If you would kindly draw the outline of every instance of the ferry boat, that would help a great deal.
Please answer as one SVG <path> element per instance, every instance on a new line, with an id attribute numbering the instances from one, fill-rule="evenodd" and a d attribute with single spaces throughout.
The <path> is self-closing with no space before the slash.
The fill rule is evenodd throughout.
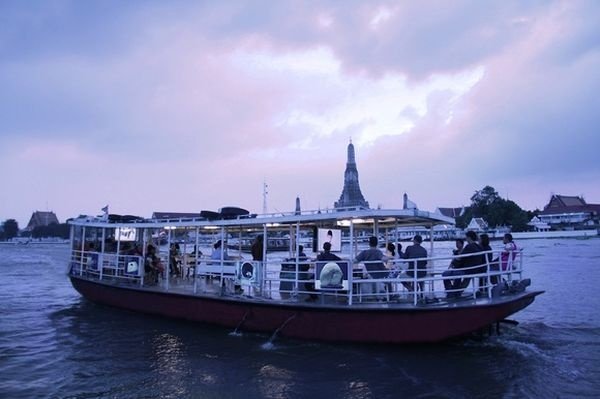
<path id="1" fill-rule="evenodd" d="M 199 218 L 179 220 L 132 219 L 126 222 L 93 217 L 71 219 L 71 253 L 67 274 L 74 288 L 84 297 L 97 303 L 149 314 L 219 325 L 233 330 L 259 332 L 297 339 L 346 342 L 406 344 L 439 342 L 471 333 L 493 326 L 531 304 L 542 291 L 528 289 L 529 281 L 524 275 L 522 250 L 508 255 L 508 263 L 496 268 L 488 261 L 469 275 L 470 285 L 456 292 L 447 292 L 444 287 L 444 273 L 453 258 L 450 254 L 435 252 L 434 241 L 426 243 L 429 257 L 421 259 L 387 259 L 379 273 L 372 272 L 374 265 L 353 262 L 361 249 L 356 239 L 368 232 L 376 237 L 388 237 L 387 231 L 398 231 L 399 227 L 424 226 L 433 231 L 434 225 L 454 223 L 452 218 L 416 209 L 367 209 L 361 207 L 323 211 L 310 211 L 218 219 Z M 271 253 L 264 246 L 262 260 L 256 261 L 239 252 L 221 250 L 211 255 L 202 255 L 199 240 L 203 233 L 210 234 L 226 248 L 228 237 L 262 234 L 264 243 L 272 236 L 290 235 L 288 253 Z M 327 236 L 341 261 L 317 261 L 298 252 L 299 242 L 296 237 L 306 236 L 316 230 L 326 231 L 327 235 L 314 234 L 315 241 Z M 169 246 L 161 247 L 152 240 L 165 231 L 169 245 L 179 231 L 194 233 L 196 245 L 184 245 L 181 254 L 169 254 Z M 415 265 L 426 263 L 426 276 L 411 275 L 403 270 Z M 341 236 L 350 237 L 350 244 L 341 244 Z M 500 257 L 500 253 L 494 251 L 492 258 Z M 315 246 L 322 249 L 322 241 Z"/>

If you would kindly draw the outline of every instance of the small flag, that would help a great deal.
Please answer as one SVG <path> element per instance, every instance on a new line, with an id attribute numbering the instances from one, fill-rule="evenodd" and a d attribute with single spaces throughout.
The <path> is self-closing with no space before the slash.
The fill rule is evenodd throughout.
<path id="1" fill-rule="evenodd" d="M 109 206 L 107 205 L 101 209 L 105 214 L 108 214 Z"/>

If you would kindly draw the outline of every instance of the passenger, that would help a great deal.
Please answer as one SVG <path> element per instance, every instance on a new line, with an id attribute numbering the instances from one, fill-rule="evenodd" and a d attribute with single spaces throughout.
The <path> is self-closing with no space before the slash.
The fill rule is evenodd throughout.
<path id="1" fill-rule="evenodd" d="M 263 261 L 263 237 L 264 236 L 260 235 L 255 238 L 254 242 L 251 247 L 251 253 L 254 261 Z"/>
<path id="2" fill-rule="evenodd" d="M 385 257 L 386 255 L 387 260 L 385 264 L 386 268 L 389 270 L 388 277 L 394 278 L 398 275 L 398 271 L 399 267 L 398 257 L 396 253 L 396 246 L 392 243 L 388 243 L 386 247 L 386 252 Z M 391 292 L 393 287 L 391 283 L 386 283 L 387 291 Z"/>
<path id="3" fill-rule="evenodd" d="M 398 256 L 396 254 L 396 246 L 392 243 L 388 243 L 386 247 L 386 253 L 385 255 L 387 259 L 386 266 L 387 269 L 392 270 L 396 267 Z"/>
<path id="4" fill-rule="evenodd" d="M 402 258 L 403 258 L 402 244 L 399 241 L 396 246 L 397 252 L 397 258 L 401 259 Z"/>
<path id="5" fill-rule="evenodd" d="M 464 240 L 461 238 L 457 238 L 455 241 L 455 249 L 452 250 L 453 257 L 449 265 L 449 269 L 454 269 L 455 265 L 456 265 L 458 260 L 455 256 L 461 255 L 464 248 Z"/>
<path id="6" fill-rule="evenodd" d="M 452 251 L 454 256 L 460 255 L 462 252 L 464 248 L 464 240 L 461 238 L 459 238 L 455 240 L 455 246 L 456 248 Z"/>
<path id="7" fill-rule="evenodd" d="M 516 256 L 517 247 L 513 240 L 512 234 L 506 233 L 503 239 L 504 246 L 504 250 L 501 254 L 500 259 L 501 257 L 501 266 L 503 271 L 508 270 L 510 265 L 512 268 L 512 263 Z"/>
<path id="8" fill-rule="evenodd" d="M 413 245 L 407 247 L 403 257 L 405 259 L 413 259 L 426 258 L 428 255 L 426 249 L 421 246 L 423 236 L 416 234 L 413 239 Z M 425 277 L 427 273 L 426 269 L 427 265 L 427 261 L 424 259 L 422 260 L 412 261 L 408 262 L 408 267 L 406 273 L 407 276 L 414 278 L 416 272 L 417 279 Z M 414 286 L 413 282 L 409 282 L 403 281 L 402 283 L 409 291 L 414 292 L 415 288 L 420 289 L 423 293 L 424 289 L 424 282 L 422 281 L 418 282 L 418 287 Z"/>
<path id="9" fill-rule="evenodd" d="M 490 251 L 489 253 L 485 254 L 487 261 L 491 263 L 492 262 L 493 254 L 491 253 L 492 249 L 490 246 L 490 239 L 488 235 L 489 234 L 484 233 L 480 235 L 479 239 L 479 243 L 483 251 Z"/>
<path id="10" fill-rule="evenodd" d="M 493 261 L 492 249 L 490 246 L 490 239 L 488 234 L 484 233 L 479 236 L 479 243 L 483 251 L 490 251 L 485 255 L 484 259 L 488 262 L 482 266 L 476 273 L 487 273 L 487 263 L 490 265 L 490 270 L 492 270 L 491 266 Z M 487 277 L 480 277 L 479 282 L 479 289 L 480 293 L 485 293 L 485 288 L 487 288 Z"/>
<path id="11" fill-rule="evenodd" d="M 342 259 L 338 257 L 338 256 L 330 252 L 331 250 L 331 243 L 327 242 L 326 241 L 323 245 L 323 252 L 319 253 L 317 257 L 317 261 L 338 261 Z"/>
<path id="12" fill-rule="evenodd" d="M 455 270 L 458 263 L 459 258 L 455 258 L 459 255 L 461 255 L 464 249 L 464 240 L 461 238 L 457 238 L 455 241 L 455 249 L 452 250 L 453 258 L 449 265 L 448 270 L 443 272 L 441 276 L 446 277 L 456 275 L 463 275 Z M 451 289 L 451 282 L 447 283 L 444 279 L 444 283 L 446 290 Z"/>
<path id="13" fill-rule="evenodd" d="M 213 246 L 213 251 L 211 255 L 211 259 L 219 261 L 222 259 L 224 261 L 230 260 L 227 250 L 222 248 L 222 241 L 218 240 Z M 237 294 L 242 294 L 243 292 L 239 281 L 236 279 L 234 282 L 234 292 Z M 224 285 L 224 280 L 220 283 Z"/>
<path id="14" fill-rule="evenodd" d="M 396 278 L 400 276 L 403 271 L 404 266 L 404 262 L 401 262 L 404 256 L 402 249 L 402 245 L 399 241 L 396 245 L 396 253 L 394 254 L 394 258 L 393 267 L 387 267 L 390 269 L 389 278 Z M 389 259 L 386 266 L 389 266 L 390 262 Z M 386 253 L 386 254 L 387 257 L 390 254 Z"/>
<path id="15" fill-rule="evenodd" d="M 192 277 L 195 277 L 196 267 L 199 262 L 199 261 L 203 254 L 201 250 L 196 246 L 198 245 L 194 245 L 192 252 L 187 255 L 187 266 L 186 278 L 190 276 L 190 273 L 192 273 Z"/>
<path id="16" fill-rule="evenodd" d="M 125 255 L 129 254 L 132 248 L 129 242 L 122 242 L 120 245 L 119 252 L 121 255 Z"/>
<path id="17" fill-rule="evenodd" d="M 353 263 L 358 263 L 363 262 L 367 273 L 372 279 L 379 279 L 386 278 L 389 273 L 383 264 L 386 260 L 385 255 L 377 248 L 378 244 L 378 238 L 372 235 L 369 239 L 369 249 L 361 251 L 355 259 Z M 382 283 L 375 283 L 375 292 L 383 291 Z"/>
<path id="18" fill-rule="evenodd" d="M 135 243 L 134 247 L 132 248 L 131 249 L 128 254 L 134 256 L 143 256 L 143 253 L 142 248 L 139 243 Z"/>
<path id="19" fill-rule="evenodd" d="M 160 262 L 159 258 L 156 254 L 156 249 L 151 243 L 147 247 L 147 251 L 145 261 L 145 271 L 148 277 L 147 278 L 150 284 L 158 284 L 158 275 L 164 270 Z"/>
<path id="20" fill-rule="evenodd" d="M 303 263 L 299 263 L 298 268 L 299 266 L 299 274 L 298 279 L 303 280 L 310 280 L 314 279 L 314 274 L 310 273 L 311 265 L 308 261 L 307 263 L 308 258 L 304 251 L 304 246 L 299 244 L 298 249 L 298 261 Z M 307 291 L 315 291 L 314 283 L 307 282 L 309 283 L 304 283 L 304 286 Z M 316 295 L 311 294 L 309 299 L 316 299 Z M 296 261 L 293 257 L 291 260 Z"/>
<path id="21" fill-rule="evenodd" d="M 323 243 L 323 252 L 319 253 L 316 259 L 319 262 L 338 261 L 342 260 L 338 256 L 330 252 L 331 250 L 331 243 L 327 241 Z M 306 291 L 310 292 L 309 297 L 306 301 L 315 301 L 318 297 L 314 292 L 316 292 L 314 282 L 313 281 L 305 283 L 305 287 Z M 314 281 L 314 274 L 310 274 L 307 278 Z"/>
<path id="22" fill-rule="evenodd" d="M 497 258 L 493 260 L 491 270 L 497 272 L 501 269 L 505 271 L 513 267 L 512 264 L 516 256 L 517 246 L 513 241 L 513 237 L 510 233 L 506 233 L 503 238 L 504 249 L 500 255 L 500 262 Z M 498 276 L 491 276 L 491 283 L 495 285 L 501 280 Z"/>
<path id="23" fill-rule="evenodd" d="M 229 259 L 227 252 L 227 251 L 222 249 L 222 242 L 223 241 L 219 240 L 213 245 L 213 250 L 211 255 L 211 259 L 216 260 L 221 260 L 222 257 L 224 261 Z"/>
<path id="24" fill-rule="evenodd" d="M 473 255 L 471 256 L 461 257 L 454 260 L 453 261 L 450 269 L 442 273 L 442 277 L 463 276 L 477 273 L 479 269 L 474 266 L 480 266 L 485 263 L 485 259 L 483 255 Z M 449 279 L 444 279 L 444 284 L 449 298 L 455 297 L 459 297 L 464 289 L 468 286 L 471 278 L 460 278 L 451 280 Z M 468 231 L 466 234 L 466 238 L 467 244 L 461 253 L 462 255 L 482 252 L 482 248 L 477 242 L 477 234 L 473 231 Z"/>
<path id="25" fill-rule="evenodd" d="M 117 244 L 113 237 L 107 237 L 105 240 L 104 248 L 104 252 L 107 253 L 115 253 L 116 251 L 116 244 Z"/>
<path id="26" fill-rule="evenodd" d="M 170 248 L 169 255 L 170 274 L 176 276 L 181 276 L 181 272 L 180 263 L 181 265 L 180 247 L 178 243 L 173 243 Z"/>
<path id="27" fill-rule="evenodd" d="M 303 245 L 299 245 L 298 249 L 298 257 L 300 261 L 307 260 L 308 258 L 306 254 L 304 253 L 304 249 Z"/>
<path id="28" fill-rule="evenodd" d="M 386 277 L 387 271 L 383 263 L 386 259 L 382 251 L 377 248 L 378 242 L 377 237 L 371 236 L 369 239 L 369 249 L 361 251 L 355 259 L 354 263 L 364 262 L 364 264 L 368 274 L 373 278 L 382 278 Z"/>
<path id="29" fill-rule="evenodd" d="M 98 254 L 94 242 L 90 242 L 85 244 L 87 255 L 82 253 L 84 268 L 88 269 L 97 270 L 98 268 Z"/>

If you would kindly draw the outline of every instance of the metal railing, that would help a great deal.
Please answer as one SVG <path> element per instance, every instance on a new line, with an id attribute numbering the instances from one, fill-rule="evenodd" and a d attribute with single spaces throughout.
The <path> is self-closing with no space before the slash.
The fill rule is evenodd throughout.
<path id="1" fill-rule="evenodd" d="M 144 285 L 144 264 L 141 256 L 76 250 L 72 250 L 70 262 L 70 274 L 93 279 L 109 281 L 121 281 L 134 282 Z"/>
<path id="2" fill-rule="evenodd" d="M 305 300 L 326 301 L 331 300 L 338 304 L 350 305 L 376 302 L 425 303 L 455 296 L 478 298 L 483 297 L 492 298 L 513 281 L 521 279 L 523 270 L 523 254 L 521 249 L 508 253 L 503 249 L 456 256 L 442 256 L 414 259 L 386 259 L 382 261 L 353 264 L 349 260 L 333 261 L 340 269 L 342 280 L 331 286 L 323 285 L 320 273 L 328 262 L 295 259 L 287 260 L 249 261 L 244 259 L 218 260 L 203 257 L 184 263 L 180 275 L 173 277 L 166 276 L 166 270 L 159 274 L 159 283 L 152 286 L 144 267 L 143 257 L 139 256 L 72 250 L 70 273 L 80 277 L 108 282 L 133 282 L 150 289 L 181 292 L 196 295 L 239 295 L 264 300 L 300 302 Z M 456 273 L 448 273 L 449 267 L 456 259 L 476 256 L 485 259 L 482 263 L 459 269 L 451 269 Z M 417 268 L 422 262 L 426 262 L 426 268 Z M 374 269 L 371 264 L 385 265 Z M 461 285 L 455 285 L 456 280 L 461 280 Z M 447 289 L 450 281 L 453 288 Z"/>

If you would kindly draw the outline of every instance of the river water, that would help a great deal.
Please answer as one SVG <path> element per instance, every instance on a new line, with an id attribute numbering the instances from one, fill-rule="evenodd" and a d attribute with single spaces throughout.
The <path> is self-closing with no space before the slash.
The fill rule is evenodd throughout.
<path id="1" fill-rule="evenodd" d="M 533 281 L 531 288 L 546 290 L 530 307 L 513 316 L 519 326 L 503 326 L 500 336 L 468 338 L 436 345 L 406 346 L 356 345 L 307 342 L 279 339 L 271 343 L 268 335 L 250 334 L 233 335 L 226 329 L 147 316 L 94 304 L 80 297 L 71 286 L 65 274 L 68 251 L 67 245 L 0 245 L 0 398 L 388 398 L 411 397 L 454 398 L 474 397 L 499 398 L 528 397 L 533 398 L 596 397 L 600 396 L 600 239 L 584 240 L 524 240 L 519 243 L 526 251 L 526 273 Z M 450 250 L 452 243 L 440 243 L 437 254 Z"/>

